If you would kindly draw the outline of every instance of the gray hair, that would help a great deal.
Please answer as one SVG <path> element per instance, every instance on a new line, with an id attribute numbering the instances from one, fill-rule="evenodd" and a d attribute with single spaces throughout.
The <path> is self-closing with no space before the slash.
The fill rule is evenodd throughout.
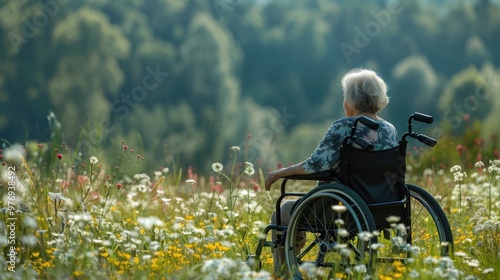
<path id="1" fill-rule="evenodd" d="M 387 95 L 387 86 L 383 79 L 377 75 L 374 71 L 368 69 L 358 68 L 352 70 L 345 74 L 341 81 L 343 92 L 343 96 L 347 103 L 358 111 L 363 112 L 376 113 L 383 109 L 389 103 L 389 99 Z"/>

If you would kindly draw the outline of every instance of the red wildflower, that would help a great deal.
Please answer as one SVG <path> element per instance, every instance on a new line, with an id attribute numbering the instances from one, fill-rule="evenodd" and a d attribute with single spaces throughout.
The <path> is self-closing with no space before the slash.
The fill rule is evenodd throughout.
<path id="1" fill-rule="evenodd" d="M 456 150 L 459 151 L 467 151 L 467 147 L 466 147 L 463 145 L 460 144 L 456 146 Z"/>
<path id="2" fill-rule="evenodd" d="M 90 193 L 89 199 L 92 201 L 99 201 L 100 199 L 100 194 L 97 192 L 94 192 Z"/>
<path id="3" fill-rule="evenodd" d="M 456 146 L 456 150 L 457 150 L 460 156 L 463 156 L 464 153 L 467 152 L 467 147 L 466 147 L 463 145 L 460 144 Z"/>
<path id="4" fill-rule="evenodd" d="M 81 186 L 83 186 L 89 183 L 89 178 L 87 176 L 83 175 L 78 175 L 77 178 L 78 184 Z"/>
<path id="5" fill-rule="evenodd" d="M 59 154 L 56 155 L 56 156 L 60 161 L 63 157 L 63 155 L 59 153 Z"/>
<path id="6" fill-rule="evenodd" d="M 474 141 L 476 145 L 481 147 L 484 146 L 486 141 L 482 138 L 480 137 L 476 137 Z"/>
<path id="7" fill-rule="evenodd" d="M 222 193 L 223 189 L 222 185 L 220 183 L 216 183 L 212 188 L 212 191 L 217 193 L 220 194 Z"/>
<path id="8" fill-rule="evenodd" d="M 70 182 L 66 180 L 62 180 L 58 182 L 58 184 L 61 190 L 63 191 L 68 189 L 70 185 Z"/>

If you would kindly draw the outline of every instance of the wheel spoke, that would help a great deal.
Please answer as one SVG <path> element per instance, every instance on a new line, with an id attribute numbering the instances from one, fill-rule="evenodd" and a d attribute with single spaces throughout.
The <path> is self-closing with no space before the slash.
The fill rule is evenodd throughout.
<path id="1" fill-rule="evenodd" d="M 351 189 L 336 183 L 332 188 L 315 194 L 301 201 L 294 211 L 286 234 L 286 261 L 293 278 L 305 277 L 305 271 L 300 267 L 308 263 L 315 265 L 319 271 L 324 270 L 323 275 L 331 275 L 332 271 L 342 272 L 344 265 L 354 265 L 358 263 L 367 263 L 368 243 L 359 239 L 357 234 L 364 231 L 370 232 L 376 228 L 370 211 L 362 199 Z M 307 230 L 307 244 L 304 250 L 298 253 L 294 250 L 297 232 Z M 338 205 L 339 203 L 345 206 L 346 210 L 341 212 L 336 212 L 332 209 L 332 205 Z M 342 218 L 344 223 L 335 223 Z"/>

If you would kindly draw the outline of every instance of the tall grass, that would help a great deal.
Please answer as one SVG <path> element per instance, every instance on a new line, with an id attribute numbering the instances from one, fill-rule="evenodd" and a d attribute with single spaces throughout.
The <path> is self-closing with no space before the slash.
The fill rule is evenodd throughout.
<path id="1" fill-rule="evenodd" d="M 135 172 L 145 159 L 124 143 L 118 144 L 116 160 L 91 156 L 84 158 L 68 151 L 63 143 L 58 148 L 46 143 L 37 145 L 12 157 L 8 146 L 2 151 L 0 219 L 0 246 L 2 250 L 0 261 L 0 279 L 242 279 L 267 279 L 272 276 L 272 255 L 265 249 L 261 258 L 263 265 L 261 272 L 253 272 L 243 262 L 249 254 L 253 254 L 263 227 L 267 224 L 279 193 L 277 188 L 267 192 L 261 189 L 264 170 L 238 159 L 239 147 L 233 147 L 228 150 L 234 157 L 230 167 L 214 162 L 212 174 L 199 175 L 191 170 L 180 180 L 181 172 L 171 172 L 167 168 L 139 174 Z M 427 169 L 420 175 L 409 170 L 409 178 L 430 191 L 446 211 L 454 233 L 456 254 L 450 258 L 435 256 L 420 256 L 410 265 L 397 262 L 377 267 L 373 278 L 386 279 L 475 279 L 497 279 L 500 275 L 500 229 L 498 214 L 500 210 L 498 177 L 500 161 L 493 160 L 486 163 L 477 163 L 472 169 L 459 166 L 448 169 Z M 368 273 L 361 265 L 352 269 L 335 271 L 335 277 L 339 279 L 362 279 Z M 298 186 L 298 190 L 307 190 L 310 186 Z"/>

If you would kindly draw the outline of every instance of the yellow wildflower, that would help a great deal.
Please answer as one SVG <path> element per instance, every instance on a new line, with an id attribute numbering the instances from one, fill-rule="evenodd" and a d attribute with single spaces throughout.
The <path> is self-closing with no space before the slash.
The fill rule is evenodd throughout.
<path id="1" fill-rule="evenodd" d="M 158 251 L 153 254 L 159 257 L 164 257 L 165 255 L 165 253 L 161 251 Z"/>
<path id="2" fill-rule="evenodd" d="M 217 246 L 213 244 L 211 244 L 211 243 L 204 246 L 210 251 L 216 250 L 217 248 Z"/>

